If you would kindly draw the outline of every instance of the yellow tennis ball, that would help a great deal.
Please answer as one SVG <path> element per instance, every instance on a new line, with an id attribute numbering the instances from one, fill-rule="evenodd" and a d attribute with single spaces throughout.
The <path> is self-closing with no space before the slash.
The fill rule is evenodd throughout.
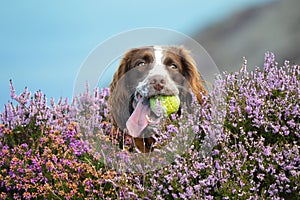
<path id="1" fill-rule="evenodd" d="M 169 116 L 169 115 L 178 111 L 180 104 L 180 100 L 178 96 L 156 96 L 151 98 L 150 99 L 150 107 L 151 109 L 157 116 L 161 116 L 162 113 L 165 116 Z"/>

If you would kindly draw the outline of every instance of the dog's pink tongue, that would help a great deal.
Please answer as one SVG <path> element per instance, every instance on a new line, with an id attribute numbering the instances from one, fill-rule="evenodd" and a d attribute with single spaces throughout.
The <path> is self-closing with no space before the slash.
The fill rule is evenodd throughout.
<path id="1" fill-rule="evenodd" d="M 150 106 L 147 102 L 144 106 L 143 102 L 143 98 L 140 98 L 140 99 L 134 111 L 129 118 L 126 123 L 126 126 L 130 135 L 134 137 L 138 137 L 146 126 L 148 125 L 148 121 L 146 117 L 146 115 L 149 115 L 150 113 Z"/>

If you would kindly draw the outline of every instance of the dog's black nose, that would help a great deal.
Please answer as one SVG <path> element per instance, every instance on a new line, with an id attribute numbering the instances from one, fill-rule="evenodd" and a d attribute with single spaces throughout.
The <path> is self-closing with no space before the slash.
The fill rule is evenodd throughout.
<path id="1" fill-rule="evenodd" d="M 160 75 L 155 75 L 150 78 L 150 83 L 156 91 L 161 91 L 164 87 L 166 83 L 166 80 L 164 76 Z"/>

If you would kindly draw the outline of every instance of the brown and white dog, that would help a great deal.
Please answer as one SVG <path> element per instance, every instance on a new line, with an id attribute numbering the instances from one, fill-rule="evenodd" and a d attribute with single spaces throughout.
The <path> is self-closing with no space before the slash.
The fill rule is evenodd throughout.
<path id="1" fill-rule="evenodd" d="M 192 99 L 190 92 L 193 92 L 200 104 L 202 101 L 202 94 L 207 94 L 201 80 L 194 61 L 187 50 L 182 47 L 172 46 L 150 46 L 148 47 L 135 48 L 128 51 L 123 57 L 110 85 L 111 94 L 109 100 L 114 125 L 118 127 L 121 131 L 125 131 L 134 138 L 135 146 L 142 152 L 148 152 L 152 150 L 151 147 L 155 140 L 151 137 L 152 132 L 150 127 L 158 121 L 157 116 L 152 113 L 149 104 L 149 98 L 158 95 L 179 95 L 181 103 L 190 103 Z"/>

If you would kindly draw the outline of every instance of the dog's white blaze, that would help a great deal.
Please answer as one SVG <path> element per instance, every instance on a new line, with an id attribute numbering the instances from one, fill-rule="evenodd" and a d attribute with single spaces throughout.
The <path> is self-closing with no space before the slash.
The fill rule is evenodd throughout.
<path id="1" fill-rule="evenodd" d="M 163 49 L 159 46 L 155 46 L 154 49 L 154 65 L 153 69 L 149 72 L 150 77 L 152 75 L 158 74 L 162 75 L 166 75 L 167 77 L 168 73 L 167 75 L 167 71 L 163 66 L 163 58 L 164 54 L 163 53 Z"/>
<path id="2" fill-rule="evenodd" d="M 160 65 L 164 64 L 162 62 L 163 55 L 163 51 L 161 47 L 157 46 L 155 46 L 154 49 L 155 61 L 156 65 Z"/>

